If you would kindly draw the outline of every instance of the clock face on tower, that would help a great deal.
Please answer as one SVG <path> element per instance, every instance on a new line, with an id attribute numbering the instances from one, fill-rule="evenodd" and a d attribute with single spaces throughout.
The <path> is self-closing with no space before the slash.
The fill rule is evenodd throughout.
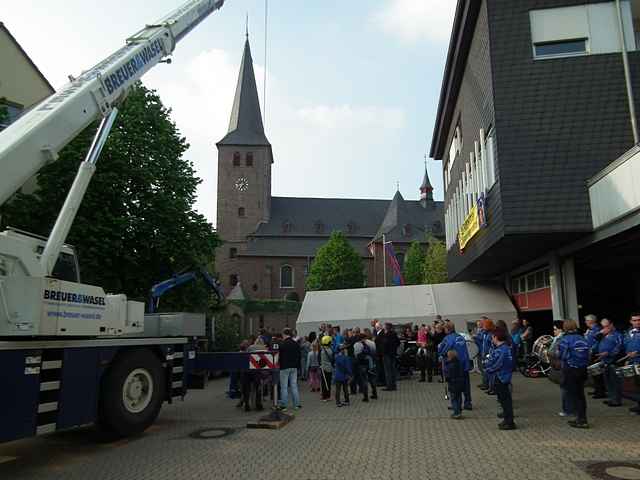
<path id="1" fill-rule="evenodd" d="M 235 188 L 239 191 L 243 192 L 247 190 L 249 185 L 248 181 L 245 177 L 241 177 L 236 180 L 235 184 Z"/>

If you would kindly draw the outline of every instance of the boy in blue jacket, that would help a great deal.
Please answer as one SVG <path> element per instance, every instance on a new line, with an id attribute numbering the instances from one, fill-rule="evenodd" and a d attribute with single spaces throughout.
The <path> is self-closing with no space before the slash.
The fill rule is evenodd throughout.
<path id="1" fill-rule="evenodd" d="M 453 412 L 451 416 L 452 419 L 461 419 L 462 401 L 462 395 L 465 385 L 465 371 L 458 357 L 456 350 L 452 349 L 447 352 L 447 357 L 445 363 L 445 378 L 448 384 L 448 388 L 451 399 L 451 405 Z"/>
<path id="2" fill-rule="evenodd" d="M 336 407 L 350 406 L 349 394 L 349 390 L 348 386 L 353 375 L 351 358 L 347 354 L 347 350 L 348 346 L 345 344 L 340 344 L 338 348 L 338 353 L 335 360 L 335 370 L 334 375 Z M 343 392 L 345 401 L 341 403 L 341 389 Z"/>

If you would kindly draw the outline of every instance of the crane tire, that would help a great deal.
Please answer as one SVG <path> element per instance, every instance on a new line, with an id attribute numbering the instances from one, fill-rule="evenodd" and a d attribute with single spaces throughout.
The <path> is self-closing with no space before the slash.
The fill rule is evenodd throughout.
<path id="1" fill-rule="evenodd" d="M 119 355 L 106 372 L 102 380 L 99 403 L 99 424 L 105 432 L 115 437 L 126 437 L 141 433 L 153 423 L 158 415 L 165 397 L 165 377 L 160 359 L 153 353 L 145 348 L 126 351 Z"/>

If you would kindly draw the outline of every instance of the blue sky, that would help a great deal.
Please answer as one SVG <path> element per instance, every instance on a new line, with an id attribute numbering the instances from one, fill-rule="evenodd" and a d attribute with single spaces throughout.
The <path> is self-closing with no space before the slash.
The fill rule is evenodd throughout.
<path id="1" fill-rule="evenodd" d="M 455 0 L 335 0 L 313 1 L 269 0 L 269 26 L 266 117 L 267 134 L 274 148 L 273 194 L 277 196 L 302 196 L 392 199 L 397 181 L 406 199 L 416 199 L 434 122 Z M 146 84 L 158 90 L 165 104 L 174 109 L 174 119 L 192 146 L 187 153 L 203 180 L 198 197 L 197 209 L 215 223 L 217 162 L 215 144 L 226 132 L 244 40 L 245 18 L 248 12 L 250 38 L 261 98 L 264 67 L 264 0 L 227 0 L 223 9 L 206 20 L 177 46 L 172 65 L 161 65 L 142 79 Z M 108 55 L 145 24 L 156 20 L 180 5 L 182 0 L 111 0 L 107 3 L 87 0 L 22 0 L 3 12 L 2 20 L 55 87 L 65 84 L 68 73 L 76 75 Z M 440 163 L 430 161 L 429 170 L 437 199 L 443 198 Z"/>

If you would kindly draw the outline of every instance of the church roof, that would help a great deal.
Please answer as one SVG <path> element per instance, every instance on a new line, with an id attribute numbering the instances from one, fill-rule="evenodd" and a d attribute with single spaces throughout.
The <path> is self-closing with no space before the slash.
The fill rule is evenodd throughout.
<path id="1" fill-rule="evenodd" d="M 443 236 L 442 220 L 443 202 L 433 202 L 433 207 L 425 208 L 417 201 L 405 201 L 398 192 L 393 200 L 273 197 L 271 205 L 271 217 L 269 222 L 261 224 L 249 240 L 247 252 L 241 255 L 255 256 L 314 257 L 318 248 L 324 244 L 332 232 L 337 230 L 341 230 L 362 256 L 368 256 L 367 246 L 382 230 L 390 232 L 386 239 L 398 242 L 425 241 L 425 232 L 429 231 L 439 238 Z M 407 224 L 413 226 L 408 229 L 404 228 Z M 396 198 L 403 200 L 401 206 Z"/>
<path id="2" fill-rule="evenodd" d="M 249 42 L 247 37 L 245 45 L 229 125 L 228 133 L 217 145 L 259 146 L 271 146 L 264 132 L 257 88 Z"/>

